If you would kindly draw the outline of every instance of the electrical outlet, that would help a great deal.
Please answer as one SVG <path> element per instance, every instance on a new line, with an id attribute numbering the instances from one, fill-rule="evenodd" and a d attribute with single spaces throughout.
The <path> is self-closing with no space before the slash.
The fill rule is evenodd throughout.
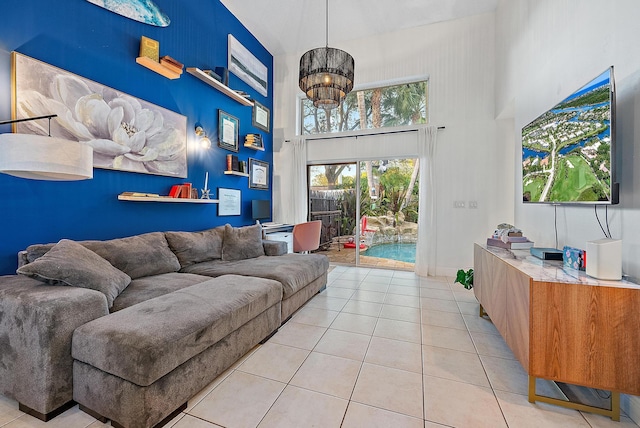
<path id="1" fill-rule="evenodd" d="M 464 208 L 465 206 L 465 202 L 463 201 L 454 201 L 454 208 Z"/>
<path id="2" fill-rule="evenodd" d="M 468 204 L 469 204 L 469 208 L 472 209 L 477 209 L 478 207 L 478 202 L 476 201 L 469 201 Z"/>

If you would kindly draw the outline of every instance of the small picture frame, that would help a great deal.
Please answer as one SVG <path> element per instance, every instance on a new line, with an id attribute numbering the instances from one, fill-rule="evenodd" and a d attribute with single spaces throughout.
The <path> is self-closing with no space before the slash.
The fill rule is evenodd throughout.
<path id="1" fill-rule="evenodd" d="M 218 133 L 218 147 L 235 152 L 238 152 L 239 148 L 239 120 L 235 117 L 227 113 L 222 110 L 218 110 L 219 114 Z"/>
<path id="2" fill-rule="evenodd" d="M 252 125 L 268 133 L 270 132 L 270 111 L 268 108 L 256 101 L 254 101 L 253 111 L 252 118 Z"/>
<path id="3" fill-rule="evenodd" d="M 269 190 L 269 179 L 270 175 L 269 168 L 269 163 L 259 160 L 253 158 L 249 158 L 249 188 L 253 189 L 264 190 Z"/>
<path id="4" fill-rule="evenodd" d="M 218 216 L 236 216 L 241 215 L 241 191 L 237 189 L 218 188 L 218 197 L 219 201 L 218 206 Z"/>

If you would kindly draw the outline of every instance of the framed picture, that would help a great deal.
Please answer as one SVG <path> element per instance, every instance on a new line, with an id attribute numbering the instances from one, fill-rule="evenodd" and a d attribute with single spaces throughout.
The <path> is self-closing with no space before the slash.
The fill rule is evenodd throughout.
<path id="1" fill-rule="evenodd" d="M 228 69 L 242 80 L 258 91 L 263 96 L 268 96 L 268 68 L 263 64 L 230 33 L 228 36 Z"/>
<path id="2" fill-rule="evenodd" d="M 187 118 L 179 114 L 19 53 L 12 52 L 13 89 L 12 96 L 14 120 L 57 113 L 57 117 L 51 120 L 51 136 L 80 142 L 92 146 L 94 167 L 122 171 L 187 178 Z M 15 124 L 14 132 L 41 135 L 49 135 L 48 122 L 40 120 Z"/>
<path id="3" fill-rule="evenodd" d="M 231 151 L 238 152 L 239 148 L 239 120 L 235 117 L 219 109 L 218 138 L 218 146 Z"/>
<path id="4" fill-rule="evenodd" d="M 252 125 L 269 133 L 270 117 L 270 112 L 268 108 L 262 105 L 258 102 L 254 101 L 253 113 L 252 118 Z"/>
<path id="5" fill-rule="evenodd" d="M 218 188 L 218 197 L 219 201 L 218 206 L 218 216 L 234 216 L 241 215 L 241 191 L 236 189 Z"/>
<path id="6" fill-rule="evenodd" d="M 252 158 L 249 158 L 249 188 L 263 190 L 269 190 L 269 163 Z"/>

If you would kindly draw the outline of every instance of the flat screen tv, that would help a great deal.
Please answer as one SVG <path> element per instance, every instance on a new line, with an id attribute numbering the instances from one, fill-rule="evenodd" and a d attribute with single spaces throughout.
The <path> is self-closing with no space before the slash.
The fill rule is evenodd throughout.
<path id="1" fill-rule="evenodd" d="M 269 219 L 271 216 L 271 208 L 269 200 L 252 200 L 252 219 L 257 220 Z"/>
<path id="2" fill-rule="evenodd" d="M 571 204 L 618 204 L 618 185 L 615 174 L 615 99 L 613 67 L 611 67 L 527 125 L 522 130 L 522 158 L 523 202 L 530 203 Z"/>

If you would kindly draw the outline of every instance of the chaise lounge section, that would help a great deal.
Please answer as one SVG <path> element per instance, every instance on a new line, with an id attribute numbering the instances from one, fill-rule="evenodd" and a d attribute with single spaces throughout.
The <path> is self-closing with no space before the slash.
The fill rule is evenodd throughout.
<path id="1" fill-rule="evenodd" d="M 22 410 L 44 420 L 50 419 L 73 404 L 74 399 L 95 416 L 102 416 L 121 426 L 153 426 L 161 423 L 198 391 L 255 345 L 275 332 L 283 321 L 326 285 L 328 259 L 321 255 L 286 254 L 286 243 L 262 240 L 260 225 L 237 228 L 226 225 L 200 232 L 155 232 L 107 241 L 61 241 L 56 244 L 32 245 L 20 254 L 18 274 L 0 277 L 0 392 L 18 401 Z"/>

